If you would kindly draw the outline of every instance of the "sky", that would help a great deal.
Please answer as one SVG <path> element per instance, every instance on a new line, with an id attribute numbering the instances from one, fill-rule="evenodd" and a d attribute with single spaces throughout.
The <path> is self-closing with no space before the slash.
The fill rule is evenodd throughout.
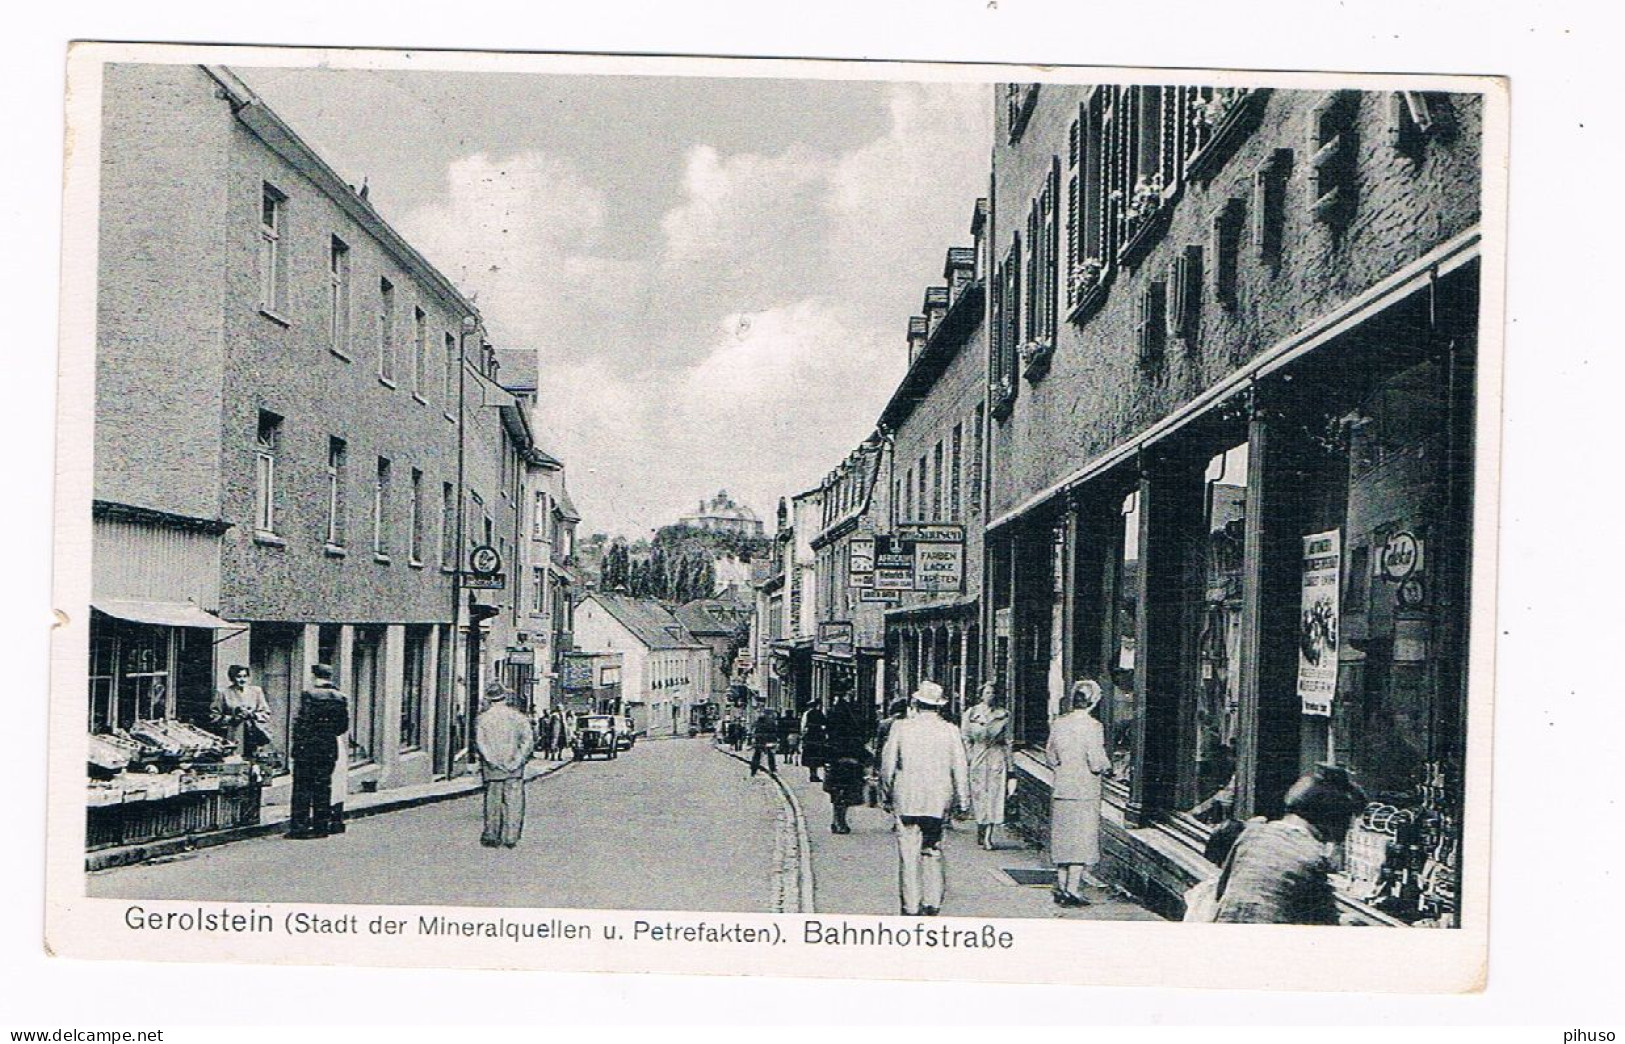
<path id="1" fill-rule="evenodd" d="M 993 101 L 985 85 L 838 81 L 244 68 L 235 71 L 348 181 L 368 184 L 371 204 L 479 306 L 495 346 L 537 350 L 541 389 L 536 424 L 544 448 L 565 461 L 569 489 L 583 516 L 581 531 L 644 537 L 724 487 L 771 523 L 779 498 L 813 486 L 869 433 L 906 366 L 906 326 L 929 284 L 940 283 L 946 248 L 968 243 L 975 198 L 986 195 Z"/>

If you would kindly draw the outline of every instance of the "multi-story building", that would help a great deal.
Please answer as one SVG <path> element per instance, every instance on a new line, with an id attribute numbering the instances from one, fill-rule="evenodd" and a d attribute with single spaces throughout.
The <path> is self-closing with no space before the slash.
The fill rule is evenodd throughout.
<path id="1" fill-rule="evenodd" d="M 679 524 L 709 532 L 723 533 L 746 537 L 761 537 L 765 535 L 761 518 L 746 505 L 736 503 L 725 488 L 708 500 L 699 502 L 696 513 L 679 518 Z"/>
<path id="2" fill-rule="evenodd" d="M 576 604 L 574 641 L 580 654 L 623 653 L 621 677 L 622 710 L 632 718 L 636 734 L 663 737 L 686 734 L 692 708 L 709 700 L 706 684 L 710 668 L 710 649 L 687 631 L 672 613 L 657 601 L 598 591 L 589 592 Z"/>
<path id="3" fill-rule="evenodd" d="M 814 558 L 814 609 L 812 701 L 825 708 L 835 699 L 853 697 L 866 713 L 872 713 L 884 702 L 885 592 L 858 586 L 866 546 L 873 559 L 879 520 L 885 518 L 885 490 L 880 480 L 889 458 L 883 440 L 873 436 L 852 452 L 825 480 L 819 489 L 821 510 L 810 545 Z M 859 570 L 852 569 L 857 557 Z"/>
<path id="4" fill-rule="evenodd" d="M 231 664 L 250 665 L 271 702 L 271 745 L 285 750 L 297 695 L 317 661 L 332 664 L 351 699 L 349 789 L 420 783 L 455 770 L 471 691 L 494 665 L 457 638 L 483 615 L 502 618 L 513 593 L 460 590 L 469 546 L 485 542 L 513 561 L 526 458 L 533 452 L 523 411 L 497 381 L 477 309 L 232 73 L 218 66 L 108 65 L 104 76 L 95 443 L 95 536 L 89 725 L 94 732 L 127 729 L 136 719 L 169 718 L 205 724 L 209 698 Z"/>
<path id="5" fill-rule="evenodd" d="M 972 699 L 980 678 L 981 644 L 979 615 L 982 562 L 982 461 L 985 432 L 985 237 L 988 200 L 977 200 L 971 222 L 972 246 L 949 248 L 944 263 L 944 285 L 927 290 L 922 314 L 911 318 L 908 329 L 909 368 L 880 416 L 878 427 L 889 438 L 885 481 L 890 488 L 889 504 L 880 529 L 887 552 L 912 548 L 916 575 L 911 590 L 893 592 L 894 601 L 886 608 L 885 647 L 893 694 L 911 692 L 924 679 L 943 684 L 955 715 Z M 933 541 L 915 540 L 922 535 L 938 537 Z"/>
<path id="6" fill-rule="evenodd" d="M 1180 892 L 1202 871 L 1201 844 L 1216 822 L 1279 812 L 1288 784 L 1316 761 L 1342 763 L 1392 815 L 1357 824 L 1346 848 L 1345 910 L 1367 921 L 1396 916 L 1447 925 L 1456 918 L 1465 714 L 1478 295 L 1482 99 L 1466 95 L 1131 85 L 1006 85 L 996 112 L 990 242 L 985 657 L 1014 704 L 1018 814 L 1024 829 L 1043 835 L 1049 776 L 1039 753 L 1062 694 L 1075 677 L 1098 679 L 1114 772 L 1108 787 L 1104 845 L 1115 874 L 1159 909 L 1177 910 Z M 1382 833 L 1404 823 L 1402 844 Z"/>
<path id="7" fill-rule="evenodd" d="M 766 653 L 757 660 L 768 667 L 766 694 L 772 707 L 782 713 L 802 714 L 813 702 L 813 650 L 817 629 L 817 564 L 811 538 L 822 529 L 823 493 L 821 486 L 795 495 L 780 504 L 772 574 L 759 588 L 759 603 L 768 613 L 765 623 L 755 629 L 766 639 Z"/>

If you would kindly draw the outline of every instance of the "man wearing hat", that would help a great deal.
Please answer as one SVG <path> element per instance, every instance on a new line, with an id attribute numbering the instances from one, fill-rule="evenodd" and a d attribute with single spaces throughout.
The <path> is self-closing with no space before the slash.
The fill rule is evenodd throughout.
<path id="1" fill-rule="evenodd" d="M 969 807 L 969 773 L 960 730 L 941 716 L 947 701 L 941 685 L 925 680 L 911 696 L 914 714 L 896 721 L 890 728 L 881 756 L 880 783 L 889 810 L 897 816 L 901 914 L 935 916 L 940 910 L 945 895 L 946 871 L 941 844 L 945 820 L 955 810 Z"/>
<path id="2" fill-rule="evenodd" d="M 512 705 L 507 690 L 500 682 L 491 682 L 486 689 L 487 707 L 476 720 L 476 740 L 484 785 L 484 827 L 480 843 L 487 847 L 516 847 L 521 835 L 525 812 L 524 770 L 534 748 L 534 732 L 527 717 Z"/>

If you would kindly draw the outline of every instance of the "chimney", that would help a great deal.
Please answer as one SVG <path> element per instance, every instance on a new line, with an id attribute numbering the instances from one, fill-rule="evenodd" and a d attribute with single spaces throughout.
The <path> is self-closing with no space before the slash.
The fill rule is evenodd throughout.
<path id="1" fill-rule="evenodd" d="M 911 366 L 923 349 L 927 339 L 927 321 L 925 316 L 915 316 L 910 318 L 908 325 L 908 361 Z"/>
<path id="2" fill-rule="evenodd" d="M 934 335 L 947 311 L 949 301 L 948 290 L 946 286 L 927 287 L 924 298 L 923 309 L 927 322 L 927 339 Z"/>
<path id="3" fill-rule="evenodd" d="M 965 289 L 975 279 L 975 266 L 976 252 L 975 247 L 957 246 L 948 249 L 945 261 L 943 275 L 948 284 L 949 297 L 950 301 L 957 301 Z"/>

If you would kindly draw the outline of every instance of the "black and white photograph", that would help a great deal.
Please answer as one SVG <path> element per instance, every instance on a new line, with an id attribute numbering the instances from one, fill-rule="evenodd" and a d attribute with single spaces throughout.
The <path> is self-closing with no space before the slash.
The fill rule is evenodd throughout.
<path id="1" fill-rule="evenodd" d="M 1374 989 L 1451 993 L 1481 985 L 1492 878 L 1487 874 L 1507 88 L 1491 77 L 729 60 L 79 44 L 70 59 L 71 178 L 85 236 L 69 242 L 64 350 L 87 394 L 62 405 L 58 604 L 69 621 L 54 636 L 51 933 L 59 950 L 89 957 L 166 944 L 248 960 L 310 960 L 318 943 L 349 962 L 489 965 L 855 973 L 1077 982 L 1145 982 L 1154 970 L 1027 963 L 1071 945 L 1223 948 L 1259 963 L 1171 962 L 1165 982 L 1326 986 L 1350 962 Z"/>

